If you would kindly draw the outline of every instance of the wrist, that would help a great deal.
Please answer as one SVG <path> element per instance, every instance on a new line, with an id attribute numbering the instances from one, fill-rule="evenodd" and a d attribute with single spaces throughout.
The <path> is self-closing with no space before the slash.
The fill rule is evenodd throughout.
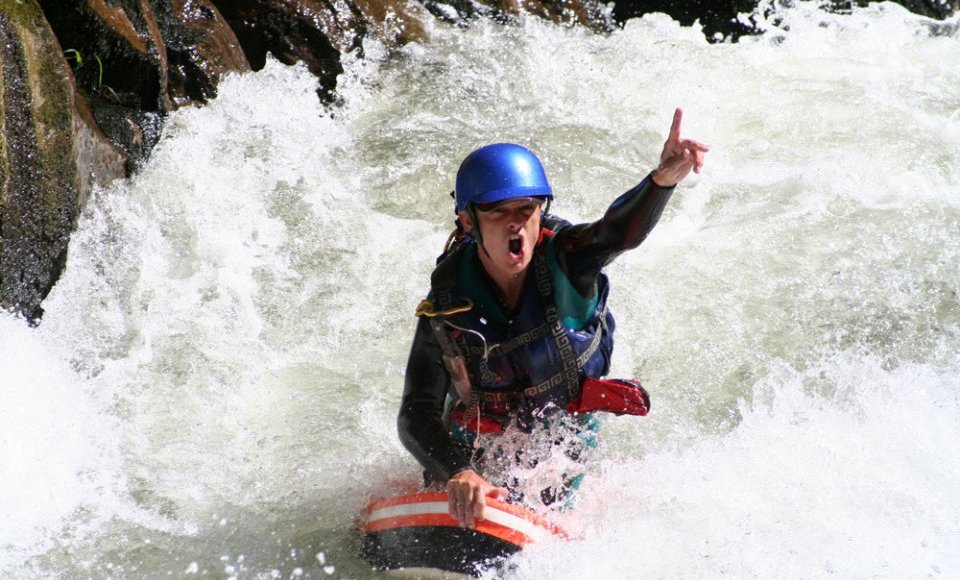
<path id="1" fill-rule="evenodd" d="M 452 479 L 469 471 L 476 473 L 476 471 L 472 465 L 469 465 L 457 468 L 450 473 L 447 479 L 448 483 Z"/>
<path id="2" fill-rule="evenodd" d="M 659 174 L 659 168 L 651 172 L 650 178 L 656 186 L 663 188 L 670 188 L 675 187 L 678 183 L 667 180 Z"/>

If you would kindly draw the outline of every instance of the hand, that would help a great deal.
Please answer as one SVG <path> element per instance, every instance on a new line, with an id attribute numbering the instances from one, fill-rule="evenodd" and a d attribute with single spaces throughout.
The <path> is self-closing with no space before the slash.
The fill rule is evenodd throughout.
<path id="1" fill-rule="evenodd" d="M 682 117 L 682 110 L 678 107 L 675 111 L 670 133 L 664 145 L 658 168 L 654 172 L 652 178 L 657 185 L 663 187 L 672 187 L 684 179 L 691 170 L 699 174 L 704 162 L 705 153 L 710 149 L 705 145 L 693 140 L 680 138 L 680 129 Z"/>
<path id="2" fill-rule="evenodd" d="M 467 469 L 456 474 L 447 481 L 447 490 L 449 501 L 449 512 L 451 517 L 458 521 L 460 526 L 471 529 L 475 527 L 475 522 L 484 520 L 485 501 L 488 496 L 500 500 L 506 499 L 508 492 L 506 488 L 493 486 L 471 469 Z"/>

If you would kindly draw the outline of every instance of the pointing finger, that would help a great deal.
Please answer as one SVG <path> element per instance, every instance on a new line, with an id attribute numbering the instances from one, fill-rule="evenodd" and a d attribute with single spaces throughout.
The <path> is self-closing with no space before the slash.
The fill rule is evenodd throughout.
<path id="1" fill-rule="evenodd" d="M 680 136 L 680 132 L 682 117 L 682 109 L 678 107 L 675 110 L 668 140 L 671 141 L 679 141 Z"/>

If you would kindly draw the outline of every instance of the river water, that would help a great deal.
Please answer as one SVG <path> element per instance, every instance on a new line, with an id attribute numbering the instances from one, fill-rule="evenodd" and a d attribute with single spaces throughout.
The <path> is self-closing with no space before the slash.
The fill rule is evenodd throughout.
<path id="1" fill-rule="evenodd" d="M 654 406 L 647 418 L 609 418 L 576 509 L 560 516 L 584 536 L 578 543 L 542 543 L 513 559 L 511 578 L 959 577 L 960 565 L 960 41 L 956 19 L 938 27 L 891 4 L 830 16 L 806 4 L 761 19 L 764 35 L 716 45 L 660 14 L 638 19 L 608 37 L 527 19 L 513 26 L 479 22 L 464 30 L 433 24 L 429 43 L 410 45 L 393 57 L 371 42 L 364 60 L 348 59 L 341 82 L 342 103 L 331 110 L 317 103 L 314 79 L 302 68 L 269 63 L 262 72 L 226 78 L 215 102 L 172 114 L 157 150 L 139 175 L 93 196 L 72 241 L 67 271 L 45 303 L 46 315 L 38 329 L 0 314 L 3 385 L 0 395 L 0 576 L 14 578 L 375 578 L 355 554 L 354 517 L 371 496 L 393 493 L 417 478 L 418 468 L 396 440 L 395 421 L 416 307 L 452 222 L 452 177 L 461 158 L 479 144 L 507 140 L 527 144 L 541 155 L 556 192 L 555 212 L 571 220 L 592 220 L 654 166 L 676 105 L 685 110 L 683 132 L 712 146 L 704 172 L 681 185 L 649 240 L 610 266 L 618 336 L 613 375 L 643 378 Z"/>

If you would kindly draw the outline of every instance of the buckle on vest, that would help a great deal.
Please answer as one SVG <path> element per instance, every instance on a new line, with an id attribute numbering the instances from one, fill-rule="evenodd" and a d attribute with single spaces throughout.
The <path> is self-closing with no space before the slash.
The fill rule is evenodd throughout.
<path id="1" fill-rule="evenodd" d="M 426 299 L 422 300 L 417 307 L 415 314 L 418 317 L 426 317 L 431 318 L 441 316 L 449 316 L 470 311 L 474 307 L 474 302 L 466 297 L 463 304 L 454 306 L 443 310 L 437 310 L 434 302 Z"/>

